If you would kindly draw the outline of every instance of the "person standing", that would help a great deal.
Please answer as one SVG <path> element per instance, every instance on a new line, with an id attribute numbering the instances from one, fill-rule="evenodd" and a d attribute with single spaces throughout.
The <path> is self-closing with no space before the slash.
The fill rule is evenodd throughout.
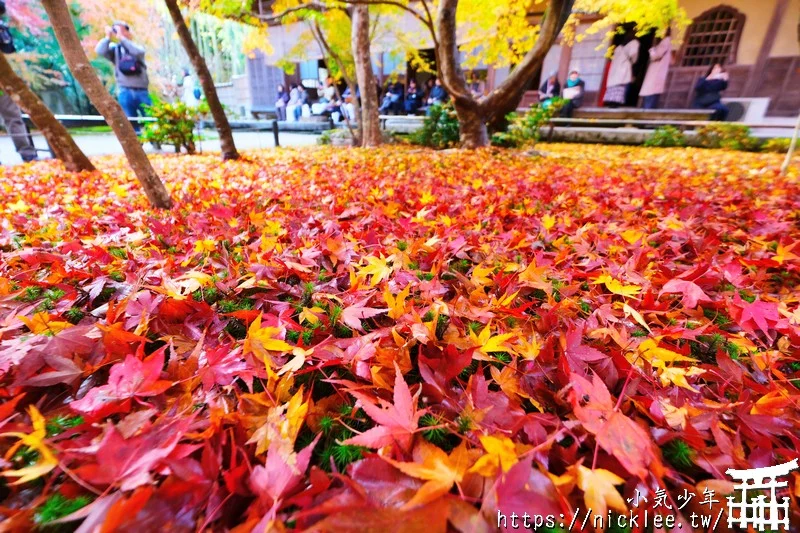
<path id="1" fill-rule="evenodd" d="M 628 30 L 625 35 L 624 45 L 618 45 L 615 50 L 610 66 L 603 103 L 608 107 L 618 107 L 625 104 L 629 89 L 633 81 L 633 66 L 636 62 L 638 58 L 640 43 L 635 37 L 633 30 Z"/>
<path id="2" fill-rule="evenodd" d="M 198 107 L 200 98 L 202 94 L 194 78 L 191 74 L 188 68 L 184 67 L 182 71 L 183 72 L 181 101 L 188 107 Z"/>
<path id="3" fill-rule="evenodd" d="M 290 99 L 289 93 L 285 89 L 284 85 L 280 84 L 277 87 L 277 98 L 275 103 L 277 120 L 280 121 L 286 121 L 287 117 L 286 107 Z"/>
<path id="4" fill-rule="evenodd" d="M 639 94 L 643 97 L 643 107 L 646 109 L 654 109 L 658 107 L 660 97 L 664 92 L 668 73 L 672 58 L 672 46 L 669 28 L 664 38 L 649 50 L 650 62 Z"/>
<path id="5" fill-rule="evenodd" d="M 146 107 L 152 105 L 152 101 L 149 95 L 149 80 L 145 58 L 145 49 L 133 42 L 130 27 L 126 22 L 118 21 L 106 29 L 106 36 L 97 44 L 96 53 L 114 64 L 119 103 L 129 118 L 142 117 L 146 116 Z M 138 135 L 141 129 L 140 124 L 136 120 L 132 126 Z"/>
<path id="6" fill-rule="evenodd" d="M 38 154 L 32 143 L 31 138 L 23 120 L 20 108 L 13 100 L 10 95 L 0 91 L 0 118 L 12 140 L 17 151 L 23 161 L 28 162 L 38 159 Z M 1 18 L 0 21 L 0 52 L 7 54 L 15 53 L 16 49 L 9 28 Z M 5 2 L 0 1 L 0 17 L 5 16 L 6 10 Z"/>

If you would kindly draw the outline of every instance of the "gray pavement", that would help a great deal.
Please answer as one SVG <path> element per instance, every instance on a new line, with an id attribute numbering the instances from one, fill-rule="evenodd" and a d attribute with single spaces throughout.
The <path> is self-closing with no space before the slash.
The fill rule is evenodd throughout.
<path id="1" fill-rule="evenodd" d="M 75 134 L 74 138 L 83 151 L 89 156 L 114 155 L 123 153 L 122 147 L 112 133 L 90 133 L 88 134 Z M 242 151 L 275 147 L 272 131 L 234 131 L 234 138 L 238 149 Z M 306 133 L 280 132 L 279 141 L 282 147 L 315 145 L 319 135 Z M 16 165 L 22 162 L 14 147 L 10 137 L 4 134 L 0 136 L 0 163 L 7 165 Z M 220 152 L 220 144 L 218 139 L 214 138 L 198 142 L 198 151 L 207 152 Z M 39 148 L 46 148 L 46 144 L 41 136 L 34 134 L 34 144 Z M 149 145 L 145 145 L 145 150 L 149 153 L 158 153 Z M 215 132 L 206 131 L 206 136 L 216 137 Z M 172 147 L 165 147 L 164 153 L 169 153 L 173 151 Z M 49 154 L 40 152 L 40 158 L 48 158 Z"/>

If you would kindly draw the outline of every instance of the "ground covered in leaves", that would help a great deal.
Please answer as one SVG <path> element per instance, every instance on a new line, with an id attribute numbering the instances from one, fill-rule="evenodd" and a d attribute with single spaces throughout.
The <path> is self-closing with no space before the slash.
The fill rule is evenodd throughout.
<path id="1" fill-rule="evenodd" d="M 800 225 L 800 182 L 797 168 L 778 178 L 779 155 L 545 144 L 546 159 L 515 151 L 437 152 L 392 148 L 370 151 L 323 149 L 253 153 L 245 161 L 223 163 L 213 156 L 155 158 L 177 204 L 172 212 L 149 211 L 136 182 L 118 159 L 99 160 L 102 172 L 78 177 L 49 162 L 0 169 L 0 466 L 0 515 L 7 530 L 70 529 L 114 531 L 275 530 L 478 531 L 496 528 L 498 512 L 552 515 L 566 527 L 590 507 L 597 514 L 671 514 L 689 530 L 691 513 L 718 517 L 732 488 L 726 469 L 768 466 L 790 461 L 800 448 Z M 794 521 L 798 519 L 798 474 L 781 493 L 790 498 Z"/>

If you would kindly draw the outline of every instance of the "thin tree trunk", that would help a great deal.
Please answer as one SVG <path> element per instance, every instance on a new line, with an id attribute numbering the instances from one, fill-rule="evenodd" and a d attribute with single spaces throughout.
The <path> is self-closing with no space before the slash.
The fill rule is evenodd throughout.
<path id="1" fill-rule="evenodd" d="M 72 21 L 71 13 L 64 0 L 41 0 L 43 4 L 64 57 L 70 70 L 84 90 L 92 103 L 104 117 L 116 135 L 136 176 L 153 206 L 168 209 L 172 204 L 169 194 L 148 159 L 131 124 L 120 106 L 106 89 L 95 72 L 82 46 Z"/>
<path id="2" fill-rule="evenodd" d="M 361 88 L 361 113 L 359 121 L 361 125 L 362 134 L 361 139 L 361 146 L 366 147 L 378 146 L 382 143 L 377 96 L 374 90 L 375 80 L 371 62 L 370 39 L 369 6 L 365 4 L 354 5 L 352 16 L 352 47 L 358 84 Z"/>
<path id="3" fill-rule="evenodd" d="M 800 131 L 800 116 L 799 114 L 790 145 L 784 161 L 781 167 L 781 176 L 786 174 L 798 141 L 798 135 Z"/>
<path id="4" fill-rule="evenodd" d="M 56 119 L 48 108 L 17 74 L 13 70 L 4 55 L 0 52 L 0 88 L 10 96 L 18 106 L 24 110 L 30 117 L 32 121 L 42 133 L 53 151 L 54 155 L 63 162 L 66 169 L 71 172 L 90 171 L 96 170 L 94 166 L 78 146 L 65 127 Z"/>
<path id="5" fill-rule="evenodd" d="M 215 88 L 213 79 L 205 61 L 192 37 L 188 27 L 183 18 L 177 0 L 164 0 L 169 11 L 179 37 L 192 63 L 194 69 L 197 74 L 220 138 L 222 156 L 224 160 L 234 160 L 240 158 L 235 145 L 231 128 Z"/>

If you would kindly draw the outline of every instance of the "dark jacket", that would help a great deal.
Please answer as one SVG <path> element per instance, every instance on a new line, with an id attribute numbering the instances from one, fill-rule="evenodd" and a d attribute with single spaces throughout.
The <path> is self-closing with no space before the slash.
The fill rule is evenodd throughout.
<path id="1" fill-rule="evenodd" d="M 448 99 L 448 95 L 444 87 L 435 85 L 431 91 L 430 97 L 435 101 L 442 102 L 446 102 Z"/>
<path id="2" fill-rule="evenodd" d="M 553 85 L 552 94 L 546 98 L 561 96 L 560 95 L 561 89 L 560 83 L 557 79 Z M 546 79 L 539 89 L 541 93 L 547 93 L 548 82 Z"/>
<path id="3" fill-rule="evenodd" d="M 727 88 L 728 82 L 724 80 L 716 79 L 708 80 L 706 77 L 699 79 L 695 87 L 695 97 L 693 105 L 697 108 L 707 108 L 721 101 L 721 92 Z"/>
<path id="4" fill-rule="evenodd" d="M 134 89 L 148 89 L 149 81 L 145 59 L 145 49 L 127 39 L 121 38 L 119 43 L 112 43 L 107 37 L 100 41 L 96 47 L 96 53 L 109 61 L 115 65 L 115 76 L 118 87 Z M 129 75 L 122 72 L 119 68 L 119 57 L 125 53 L 131 55 L 140 63 L 141 71 L 135 75 Z"/>

